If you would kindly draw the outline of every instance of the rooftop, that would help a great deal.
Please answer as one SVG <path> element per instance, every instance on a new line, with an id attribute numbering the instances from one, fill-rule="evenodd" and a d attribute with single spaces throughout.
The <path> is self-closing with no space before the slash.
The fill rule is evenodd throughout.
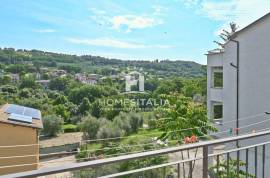
<path id="1" fill-rule="evenodd" d="M 42 121 L 41 118 L 41 112 L 38 110 L 33 108 L 27 107 L 22 106 L 13 104 L 6 104 L 0 107 L 0 122 L 4 123 L 17 125 L 35 128 L 42 129 L 43 127 Z"/>
<path id="2" fill-rule="evenodd" d="M 224 49 L 216 48 L 218 49 L 215 49 L 208 51 L 206 55 L 209 55 L 223 53 L 224 51 Z"/>

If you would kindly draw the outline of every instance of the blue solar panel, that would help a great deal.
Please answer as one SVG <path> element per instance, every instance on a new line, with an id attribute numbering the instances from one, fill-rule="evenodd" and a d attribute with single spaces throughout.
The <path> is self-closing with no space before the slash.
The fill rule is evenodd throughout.
<path id="1" fill-rule="evenodd" d="M 16 105 L 10 104 L 12 105 L 7 106 L 9 107 L 4 111 L 10 114 L 12 113 L 17 114 L 22 114 L 24 109 L 24 107 Z"/>
<path id="2" fill-rule="evenodd" d="M 22 122 L 28 123 L 32 123 L 32 117 L 22 115 L 18 114 L 13 114 L 13 113 L 9 115 L 8 119 L 11 120 Z"/>
<path id="3" fill-rule="evenodd" d="M 23 115 L 30 116 L 33 118 L 40 119 L 41 117 L 41 112 L 40 111 L 36 109 L 30 108 L 25 107 L 25 109 Z"/>
<path id="4" fill-rule="evenodd" d="M 39 110 L 32 108 L 22 106 L 11 104 L 10 104 L 5 111 L 7 113 L 12 114 L 16 114 L 30 117 L 36 119 L 41 119 L 41 112 Z"/>

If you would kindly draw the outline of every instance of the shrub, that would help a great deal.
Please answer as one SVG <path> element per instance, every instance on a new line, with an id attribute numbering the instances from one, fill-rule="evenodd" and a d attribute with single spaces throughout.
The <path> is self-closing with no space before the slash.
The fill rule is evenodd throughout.
<path id="1" fill-rule="evenodd" d="M 63 125 L 63 127 L 62 127 L 64 131 L 64 133 L 77 132 L 78 130 L 78 126 L 77 125 L 69 124 L 65 124 L 67 125 Z"/>
<path id="2" fill-rule="evenodd" d="M 140 127 L 142 127 L 143 123 L 143 119 L 139 114 L 135 113 L 129 113 L 129 117 L 131 128 L 131 132 L 137 132 Z"/>
<path id="3" fill-rule="evenodd" d="M 42 133 L 46 136 L 50 136 L 50 137 L 54 136 L 58 136 L 56 135 L 62 131 L 62 129 L 63 119 L 61 117 L 54 115 L 48 115 L 44 117 L 43 118 L 43 128 Z"/>
<path id="4" fill-rule="evenodd" d="M 88 139 L 92 139 L 96 138 L 96 135 L 98 131 L 100 126 L 99 121 L 95 118 L 91 116 L 87 116 L 83 118 L 82 121 L 79 125 L 80 130 L 83 132 L 85 138 Z"/>
<path id="5" fill-rule="evenodd" d="M 156 119 L 152 119 L 148 120 L 148 128 L 151 129 L 156 129 L 157 127 L 157 123 Z"/>
<path id="6" fill-rule="evenodd" d="M 101 127 L 102 126 L 107 124 L 111 122 L 111 121 L 105 118 L 100 118 L 101 119 L 98 119 Z"/>
<path id="7" fill-rule="evenodd" d="M 26 88 L 24 88 L 20 90 L 19 95 L 20 97 L 27 98 L 31 97 L 32 94 L 30 89 Z"/>
<path id="8" fill-rule="evenodd" d="M 75 125 L 81 122 L 82 120 L 82 116 L 80 115 L 76 115 L 70 118 L 70 123 L 74 125 Z"/>
<path id="9" fill-rule="evenodd" d="M 125 132 L 125 134 L 129 134 L 131 131 L 130 118 L 126 115 L 128 114 L 120 113 L 120 115 L 116 117 L 115 117 L 113 121 L 114 125 L 118 126 L 119 128 Z"/>
<path id="10" fill-rule="evenodd" d="M 108 122 L 107 124 L 102 126 L 99 130 L 97 134 L 97 138 L 99 139 L 110 138 L 121 137 L 123 134 L 122 130 L 116 125 L 112 122 Z"/>

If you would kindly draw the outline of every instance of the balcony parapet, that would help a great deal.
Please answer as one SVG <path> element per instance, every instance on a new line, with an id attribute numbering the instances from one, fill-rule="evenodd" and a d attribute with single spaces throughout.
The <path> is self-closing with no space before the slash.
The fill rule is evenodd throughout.
<path id="1" fill-rule="evenodd" d="M 254 147 L 256 151 L 258 146 L 262 146 L 263 151 L 263 155 L 265 158 L 265 145 L 270 143 L 270 142 L 266 142 L 258 144 L 231 150 L 224 152 L 212 154 L 208 154 L 208 148 L 217 145 L 243 140 L 265 136 L 270 134 L 270 130 L 266 130 L 268 131 L 264 131 L 242 135 L 227 137 L 225 138 L 199 142 L 192 144 L 183 145 L 174 147 L 157 150 L 127 155 L 91 161 L 79 163 L 74 163 L 67 165 L 56 167 L 45 168 L 43 169 L 25 172 L 0 176 L 0 178 L 6 178 L 11 177 L 16 178 L 20 178 L 44 176 L 59 173 L 77 170 L 81 170 L 87 168 L 94 168 L 98 166 L 102 166 L 114 163 L 149 157 L 182 151 L 199 148 L 203 149 L 202 157 L 192 158 L 188 159 L 159 165 L 155 166 L 151 166 L 146 168 L 132 170 L 124 172 L 108 175 L 104 177 L 116 177 L 122 175 L 127 175 L 135 173 L 167 166 L 175 164 L 179 166 L 180 163 L 185 163 L 185 162 L 189 163 L 198 159 L 202 159 L 203 163 L 203 178 L 207 178 L 209 170 L 208 159 L 210 157 L 216 156 L 218 161 L 220 160 L 222 155 L 225 154 L 230 158 L 230 153 L 235 152 L 239 153 L 242 150 L 246 150 L 246 153 L 248 153 L 248 149 Z M 240 160 L 237 157 L 238 161 L 238 170 L 239 168 Z M 226 159 L 227 163 L 231 159 Z M 217 167 L 216 171 L 219 171 L 219 168 Z M 263 175 L 265 170 L 263 166 Z M 220 164 L 217 162 L 217 166 Z"/>

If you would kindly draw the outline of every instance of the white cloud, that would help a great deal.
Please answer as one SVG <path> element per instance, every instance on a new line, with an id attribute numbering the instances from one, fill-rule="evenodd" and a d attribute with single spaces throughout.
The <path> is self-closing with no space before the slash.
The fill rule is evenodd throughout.
<path id="1" fill-rule="evenodd" d="M 268 13 L 270 8 L 270 1 L 268 0 L 217 0 L 219 1 L 213 0 L 204 0 L 200 1 L 196 0 L 179 0 L 182 1 L 186 6 L 191 6 L 196 9 L 196 12 L 213 20 L 223 22 L 223 24 L 213 33 L 216 34 L 220 34 L 222 28 L 223 29 L 227 29 L 229 25 L 229 22 L 235 22 L 239 27 L 239 29 L 243 28 L 257 19 Z"/>
<path id="2" fill-rule="evenodd" d="M 181 1 L 185 6 L 189 8 L 198 4 L 199 2 L 199 0 L 175 0 L 176 2 Z"/>
<path id="3" fill-rule="evenodd" d="M 35 29 L 32 31 L 39 33 L 53 33 L 57 31 L 54 29 Z"/>
<path id="4" fill-rule="evenodd" d="M 205 15 L 214 20 L 220 20 L 224 21 L 228 20 L 233 17 L 234 17 L 235 14 L 233 12 L 235 11 L 237 3 L 234 1 L 230 0 L 225 2 L 226 1 L 212 1 L 206 0 L 201 3 L 201 12 Z"/>
<path id="5" fill-rule="evenodd" d="M 201 12 L 210 18 L 214 20 L 216 20 L 223 21 L 227 23 L 231 21 L 235 22 L 242 28 L 252 22 L 269 12 L 270 6 L 270 1 L 268 0 L 248 0 L 250 1 L 244 0 L 232 0 L 222 1 L 204 0 L 201 4 L 202 9 Z"/>
<path id="6" fill-rule="evenodd" d="M 105 25 L 110 27 L 113 29 L 120 31 L 130 32 L 135 29 L 143 29 L 163 24 L 161 17 L 164 16 L 168 9 L 159 5 L 154 5 L 150 8 L 152 8 L 153 12 L 151 13 L 136 15 L 136 14 L 124 12 L 125 13 L 120 13 L 117 15 L 112 15 L 103 10 L 92 8 L 89 9 L 92 14 L 89 18 L 94 21 L 98 24 L 101 25 Z"/>
<path id="7" fill-rule="evenodd" d="M 157 20 L 157 19 L 145 16 L 127 15 L 123 15 L 121 16 L 114 16 L 110 21 L 114 29 L 121 29 L 121 27 L 127 27 L 128 30 L 126 31 L 130 31 L 134 29 L 143 29 L 149 27 L 151 27 L 162 24 L 163 23 L 161 20 Z"/>
<path id="8" fill-rule="evenodd" d="M 163 16 L 168 12 L 168 8 L 166 7 L 164 7 L 160 5 L 153 5 L 152 8 L 154 10 L 153 15 L 156 16 Z"/>
<path id="9" fill-rule="evenodd" d="M 117 48 L 133 49 L 148 48 L 163 48 L 163 49 L 167 48 L 171 48 L 174 46 L 168 45 L 159 45 L 161 44 L 153 45 L 148 45 L 140 43 L 125 41 L 116 39 L 108 38 L 102 38 L 90 39 L 72 38 L 68 38 L 67 40 L 72 43 L 77 44 L 89 45 L 94 46 L 99 46 Z"/>
<path id="10" fill-rule="evenodd" d="M 106 11 L 95 8 L 90 8 L 89 10 L 93 13 L 98 15 L 102 14 L 106 14 Z"/>

